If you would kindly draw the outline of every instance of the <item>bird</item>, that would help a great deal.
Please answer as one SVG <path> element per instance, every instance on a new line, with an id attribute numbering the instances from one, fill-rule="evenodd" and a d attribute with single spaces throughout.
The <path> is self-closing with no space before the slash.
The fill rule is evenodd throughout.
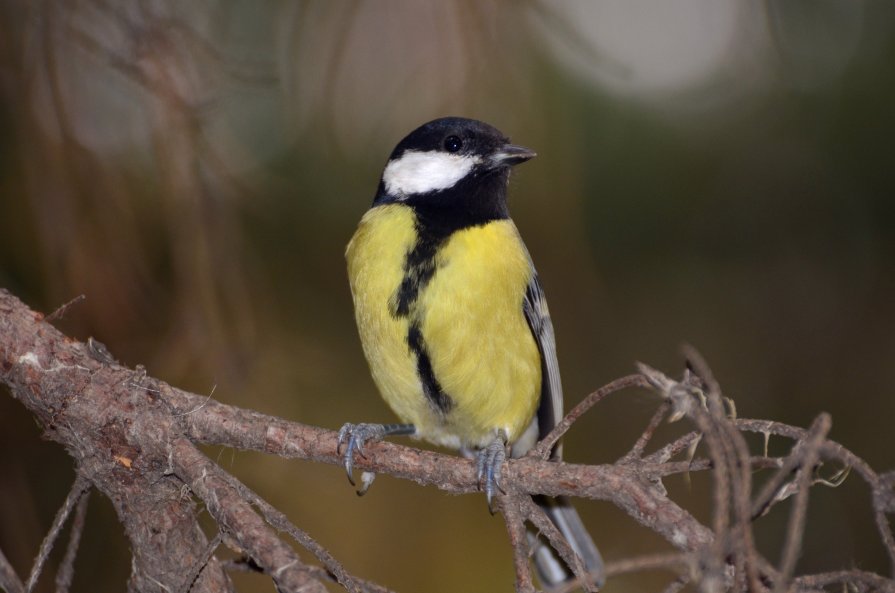
<path id="1" fill-rule="evenodd" d="M 351 484 L 355 455 L 363 455 L 363 446 L 391 435 L 407 435 L 459 451 L 476 459 L 477 478 L 490 507 L 508 451 L 511 457 L 521 457 L 555 426 L 563 414 L 562 392 L 553 326 L 538 274 L 508 210 L 507 189 L 512 168 L 537 156 L 533 150 L 511 143 L 503 133 L 485 122 L 459 117 L 442 117 L 419 126 L 397 144 L 386 163 L 371 207 L 363 216 L 346 250 L 349 283 L 362 347 L 379 393 L 402 422 L 393 424 L 346 423 L 339 432 L 338 445 Z M 603 560 L 573 506 L 564 498 L 535 498 L 581 558 L 585 569 L 602 585 Z M 569 581 L 572 573 L 538 537 L 529 535 L 540 580 L 548 586 Z M 559 461 L 562 448 L 557 444 L 550 457 Z"/>

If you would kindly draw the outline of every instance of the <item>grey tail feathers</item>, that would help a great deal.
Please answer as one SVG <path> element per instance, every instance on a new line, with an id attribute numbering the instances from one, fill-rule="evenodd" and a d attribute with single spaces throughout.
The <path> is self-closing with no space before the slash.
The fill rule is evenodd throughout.
<path id="1" fill-rule="evenodd" d="M 576 511 L 566 497 L 551 498 L 537 495 L 534 500 L 541 507 L 563 535 L 581 559 L 584 567 L 591 576 L 598 587 L 602 587 L 605 581 L 603 560 L 599 552 Z M 529 531 L 529 538 L 533 546 L 533 555 L 536 569 L 542 585 L 547 589 L 574 579 L 572 572 L 558 555 L 543 538 L 539 538 L 533 533 Z"/>

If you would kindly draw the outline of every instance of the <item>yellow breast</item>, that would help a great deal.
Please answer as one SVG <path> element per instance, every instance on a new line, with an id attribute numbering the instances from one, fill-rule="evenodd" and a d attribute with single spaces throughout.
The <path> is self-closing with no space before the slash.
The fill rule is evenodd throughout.
<path id="1" fill-rule="evenodd" d="M 416 242 L 415 217 L 411 208 L 397 203 L 370 209 L 348 247 L 349 275 L 361 339 L 374 379 L 384 398 L 403 421 L 415 424 L 419 435 L 440 445 L 478 447 L 490 442 L 499 428 L 506 432 L 511 442 L 521 435 L 535 414 L 541 389 L 540 353 L 523 314 L 522 302 L 533 270 L 515 225 L 506 219 L 455 232 L 441 244 L 435 255 L 435 272 L 405 316 L 395 315 L 390 304 L 404 276 L 406 256 Z M 408 345 L 407 334 L 412 323 L 420 329 L 435 377 L 452 404 L 445 410 L 439 410 L 426 396 L 418 373 L 417 358 Z"/>

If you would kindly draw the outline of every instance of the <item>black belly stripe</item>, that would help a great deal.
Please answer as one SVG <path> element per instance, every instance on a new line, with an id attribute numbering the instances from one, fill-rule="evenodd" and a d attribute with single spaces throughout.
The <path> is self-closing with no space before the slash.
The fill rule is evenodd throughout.
<path id="1" fill-rule="evenodd" d="M 421 331 L 416 323 L 412 323 L 408 331 L 407 338 L 409 348 L 417 356 L 417 372 L 422 384 L 425 395 L 436 409 L 443 414 L 448 413 L 453 407 L 454 403 L 450 396 L 444 392 L 434 373 L 429 356 L 424 343 Z"/>
<path id="2" fill-rule="evenodd" d="M 404 276 L 390 303 L 392 315 L 398 317 L 404 317 L 408 316 L 413 305 L 421 292 L 431 279 L 435 272 L 435 254 L 443 239 L 439 237 L 427 236 L 418 230 L 418 236 L 417 241 L 413 248 L 407 253 L 404 264 Z"/>
<path id="3" fill-rule="evenodd" d="M 471 188 L 457 186 L 450 191 L 409 200 L 405 203 L 414 209 L 415 219 L 416 241 L 405 257 L 403 278 L 389 301 L 389 311 L 394 318 L 409 318 L 410 323 L 406 339 L 410 351 L 416 356 L 417 370 L 425 395 L 435 409 L 445 415 L 454 407 L 454 401 L 443 389 L 435 375 L 420 327 L 419 313 L 414 311 L 417 300 L 436 272 L 436 257 L 438 250 L 453 233 L 463 229 L 485 225 L 492 221 L 509 218 L 504 202 L 506 175 L 498 175 L 492 181 L 493 187 L 488 183 L 482 184 L 481 180 Z M 481 191 L 484 186 L 489 186 L 489 191 L 482 195 Z"/>

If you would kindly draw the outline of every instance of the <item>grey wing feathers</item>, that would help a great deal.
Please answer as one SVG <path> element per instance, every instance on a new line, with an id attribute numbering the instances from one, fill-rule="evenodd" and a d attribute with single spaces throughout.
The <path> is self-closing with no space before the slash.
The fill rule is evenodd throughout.
<path id="1" fill-rule="evenodd" d="M 527 288 L 523 305 L 523 311 L 537 343 L 541 355 L 542 377 L 542 394 L 537 414 L 538 426 L 538 440 L 546 436 L 563 416 L 563 394 L 557 357 L 554 331 L 543 290 L 536 274 L 534 274 Z M 551 459 L 561 459 L 561 444 L 557 444 L 551 454 Z"/>
<path id="2" fill-rule="evenodd" d="M 523 304 L 524 313 L 540 351 L 542 371 L 542 394 L 537 414 L 538 440 L 546 436 L 563 417 L 563 395 L 557 358 L 554 331 L 543 290 L 535 273 L 527 288 Z M 585 568 L 594 578 L 600 588 L 604 582 L 603 561 L 599 552 L 570 501 L 562 497 L 554 499 L 538 495 L 535 500 L 557 527 L 584 563 Z M 571 572 L 557 556 L 556 552 L 533 532 L 529 532 L 536 567 L 542 583 L 548 587 L 568 582 L 572 577 Z M 561 460 L 561 445 L 557 444 L 551 454 L 553 460 Z"/>

